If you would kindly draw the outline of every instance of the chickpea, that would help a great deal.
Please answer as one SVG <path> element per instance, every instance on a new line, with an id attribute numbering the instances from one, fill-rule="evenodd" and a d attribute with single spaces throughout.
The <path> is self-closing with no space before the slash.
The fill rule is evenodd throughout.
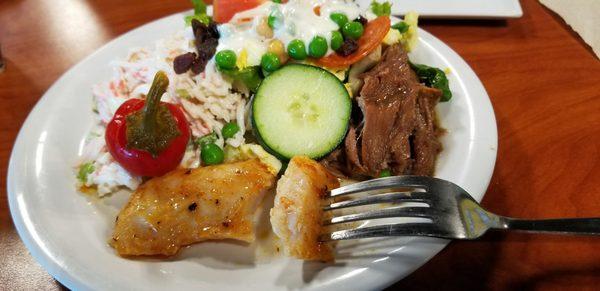
<path id="1" fill-rule="evenodd" d="M 272 38 L 274 34 L 273 30 L 272 29 L 268 24 L 268 18 L 266 17 L 262 17 L 264 18 L 261 18 L 258 25 L 256 29 L 258 34 L 266 38 Z"/>
<path id="2" fill-rule="evenodd" d="M 273 40 L 269 43 L 268 52 L 275 53 L 273 54 L 277 55 L 281 63 L 283 64 L 287 62 L 289 58 L 285 50 L 284 44 L 279 40 L 275 39 L 276 40 Z"/>

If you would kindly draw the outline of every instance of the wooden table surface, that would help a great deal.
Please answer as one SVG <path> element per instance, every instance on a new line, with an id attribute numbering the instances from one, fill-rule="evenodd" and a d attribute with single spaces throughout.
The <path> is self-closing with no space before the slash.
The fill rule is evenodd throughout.
<path id="1" fill-rule="evenodd" d="M 421 26 L 444 41 L 462 56 L 475 71 L 488 91 L 495 110 L 499 132 L 498 157 L 494 174 L 483 204 L 493 212 L 515 217 L 536 218 L 600 216 L 600 61 L 575 33 L 557 16 L 535 1 L 522 1 L 524 14 L 523 18 L 504 21 L 423 21 Z M 84 1 L 72 0 L 1 0 L 0 5 L 0 44 L 7 66 L 6 71 L 0 74 L 0 181 L 0 289 L 52 290 L 62 288 L 31 257 L 17 235 L 11 220 L 6 195 L 6 179 L 8 160 L 15 138 L 26 116 L 45 91 L 69 68 L 111 39 L 140 25 L 170 14 L 190 8 L 187 0 L 131 0 L 127 1 L 107 0 Z M 420 269 L 394 286 L 403 289 L 511 289 L 597 289 L 600 284 L 600 238 L 493 233 L 476 242 L 455 241 Z"/>

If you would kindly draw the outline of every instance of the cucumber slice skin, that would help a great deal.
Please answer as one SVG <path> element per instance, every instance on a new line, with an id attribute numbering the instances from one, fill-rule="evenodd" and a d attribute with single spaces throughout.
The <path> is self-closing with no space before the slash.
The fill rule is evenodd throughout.
<path id="1" fill-rule="evenodd" d="M 352 100 L 343 83 L 334 75 L 330 72 L 319 67 L 303 64 L 289 64 L 272 74 L 276 74 L 284 68 L 293 66 L 308 70 L 316 70 L 327 75 L 338 82 L 344 94 L 347 98 L 347 102 L 345 102 L 343 110 L 347 111 L 344 117 L 346 121 L 343 130 L 337 131 L 338 135 L 336 140 L 327 149 L 316 155 L 298 154 L 287 154 L 277 151 L 261 134 L 256 119 L 256 99 L 259 94 L 260 86 L 256 94 L 252 97 L 250 113 L 250 118 L 252 125 L 253 133 L 260 145 L 268 152 L 284 162 L 290 160 L 293 156 L 300 155 L 304 155 L 316 160 L 321 159 L 339 147 L 340 144 L 343 143 L 349 129 L 351 110 L 352 112 Z M 268 84 L 268 81 L 261 84 Z"/>

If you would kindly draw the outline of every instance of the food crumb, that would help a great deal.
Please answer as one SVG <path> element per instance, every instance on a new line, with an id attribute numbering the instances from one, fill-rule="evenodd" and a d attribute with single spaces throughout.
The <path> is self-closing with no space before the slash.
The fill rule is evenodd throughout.
<path id="1" fill-rule="evenodd" d="M 190 211 L 194 211 L 197 207 L 197 203 L 195 202 L 194 202 L 188 206 L 188 210 Z"/>

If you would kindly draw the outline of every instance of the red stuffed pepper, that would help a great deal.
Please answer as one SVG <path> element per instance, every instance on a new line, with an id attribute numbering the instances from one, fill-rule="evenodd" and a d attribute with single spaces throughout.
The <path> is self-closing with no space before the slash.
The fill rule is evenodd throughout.
<path id="1" fill-rule="evenodd" d="M 105 137 L 108 150 L 118 163 L 132 174 L 149 177 L 161 176 L 174 169 L 178 166 L 185 152 L 190 136 L 190 128 L 182 110 L 176 105 L 160 101 L 161 96 L 165 93 L 169 83 L 168 77 L 160 70 L 155 77 L 146 99 L 129 99 L 119 107 L 114 116 L 107 126 Z"/>

